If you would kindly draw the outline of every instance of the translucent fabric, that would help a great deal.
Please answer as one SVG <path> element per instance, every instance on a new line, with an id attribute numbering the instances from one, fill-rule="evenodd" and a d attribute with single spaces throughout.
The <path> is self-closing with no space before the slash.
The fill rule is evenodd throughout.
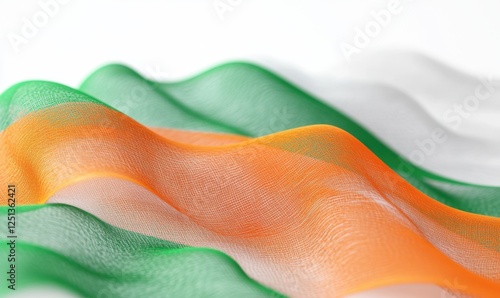
<path id="1" fill-rule="evenodd" d="M 79 209 L 70 206 L 53 204 L 49 205 L 27 206 L 17 207 L 17 218 L 20 223 L 17 232 L 16 257 L 17 291 L 36 284 L 48 283 L 66 287 L 86 297 L 112 298 L 116 297 L 283 297 L 249 279 L 236 263 L 226 255 L 212 249 L 189 247 L 116 228 Z M 7 207 L 0 207 L 2 222 L 6 227 Z M 4 268 L 10 268 L 6 258 L 0 258 L 0 265 Z M 5 294 L 12 291 L 5 286 L 1 286 L 0 293 Z"/>
<path id="2" fill-rule="evenodd" d="M 80 92 L 56 84 L 35 82 L 16 86 L 3 94 L 2 103 L 6 113 L 0 138 L 0 182 L 4 185 L 14 182 L 21 192 L 19 204 L 40 204 L 48 201 L 69 203 L 91 212 L 112 225 L 188 246 L 206 246 L 220 250 L 235 260 L 249 277 L 274 290 L 295 297 L 338 297 L 381 286 L 405 283 L 432 283 L 457 293 L 475 297 L 494 297 L 500 290 L 500 219 L 461 211 L 443 204 L 412 186 L 382 161 L 379 156 L 388 164 L 399 158 L 368 133 L 349 119 L 317 102 L 288 97 L 291 106 L 300 102 L 298 116 L 324 111 L 323 117 L 303 116 L 319 123 L 330 121 L 352 125 L 348 131 L 329 125 L 315 125 L 287 130 L 256 138 L 210 133 L 185 132 L 160 128 L 150 128 Z M 483 188 L 438 177 L 421 170 L 416 170 L 408 180 L 447 204 L 480 213 L 496 214 L 498 207 L 494 188 Z M 157 105 L 152 119 L 182 122 L 185 113 L 201 120 L 184 129 L 200 129 L 208 122 L 212 131 L 227 130 L 234 125 L 215 118 L 215 111 L 232 111 L 233 120 L 248 121 L 247 131 L 268 117 L 250 114 L 257 102 L 242 104 L 241 114 L 228 101 L 225 106 L 213 104 L 210 121 L 205 122 L 200 111 L 184 111 L 186 104 L 171 104 L 168 109 Z M 168 124 L 144 123 L 164 127 Z M 459 280 L 459 286 L 449 282 Z M 215 81 L 207 86 L 218 86 Z M 282 90 L 275 86 L 271 90 Z"/>
<path id="3" fill-rule="evenodd" d="M 500 216 L 500 187 L 479 185 L 454 180 L 428 171 L 410 162 L 406 158 L 399 155 L 369 131 L 332 107 L 327 105 L 274 74 L 262 68 L 247 63 L 232 63 L 219 66 L 191 79 L 175 83 L 160 83 L 147 80 L 132 70 L 120 65 L 111 65 L 99 69 L 82 84 L 81 90 L 116 108 L 143 124 L 149 126 L 174 128 L 238 134 L 255 137 L 312 124 L 326 124 L 338 127 L 350 133 L 359 140 L 396 172 L 414 186 L 434 199 L 458 209 L 481 214 L 495 216 Z M 492 144 L 474 139 L 465 139 L 455 138 L 453 133 L 447 132 L 447 142 L 453 148 L 463 148 L 463 152 L 477 152 L 467 146 L 474 144 L 485 152 L 496 154 L 499 144 Z M 459 155 L 455 159 L 451 158 L 443 165 L 455 169 L 470 168 L 470 164 L 460 164 L 466 159 Z M 406 134 L 414 128 L 410 126 L 401 126 L 398 135 Z M 343 93 L 357 94 L 357 88 L 353 87 Z M 414 125 L 423 125 L 427 119 L 416 118 L 420 121 Z M 370 92 L 362 97 L 371 96 Z"/>

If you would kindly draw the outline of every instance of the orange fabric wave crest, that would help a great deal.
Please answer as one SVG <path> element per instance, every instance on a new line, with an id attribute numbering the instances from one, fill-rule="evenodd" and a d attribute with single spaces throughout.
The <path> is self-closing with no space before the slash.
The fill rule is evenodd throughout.
<path id="1" fill-rule="evenodd" d="M 282 132 L 254 139 L 239 137 L 155 129 L 156 133 L 118 112 L 94 103 L 71 103 L 58 105 L 29 114 L 11 125 L 0 134 L 0 181 L 5 184 L 15 182 L 19 191 L 19 202 L 23 204 L 44 203 L 55 193 L 82 180 L 114 177 L 132 182 L 146 190 L 177 213 L 165 212 L 165 230 L 179 220 L 178 241 L 191 245 L 209 244 L 231 255 L 252 278 L 283 293 L 298 297 L 324 297 L 341 296 L 380 286 L 401 283 L 432 283 L 470 296 L 493 297 L 500 292 L 500 219 L 467 213 L 450 208 L 426 196 L 399 177 L 360 142 L 344 131 L 330 126 L 311 126 Z M 139 197 L 130 197 L 123 209 L 140 210 L 144 200 Z M 461 285 L 452 288 L 457 279 Z"/>

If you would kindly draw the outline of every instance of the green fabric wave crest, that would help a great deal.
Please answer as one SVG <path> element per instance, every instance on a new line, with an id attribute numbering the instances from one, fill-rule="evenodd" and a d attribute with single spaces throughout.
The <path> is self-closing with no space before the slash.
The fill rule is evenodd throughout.
<path id="1" fill-rule="evenodd" d="M 71 206 L 59 204 L 17 207 L 17 213 L 16 266 L 16 290 L 42 283 L 52 283 L 69 289 L 86 297 L 251 297 L 284 297 L 249 278 L 241 269 L 237 263 L 224 253 L 212 249 L 190 247 L 128 231 L 107 224 L 87 212 Z M 2 248 L 3 255 L 0 261 L 0 267 L 7 270 L 11 263 L 7 262 L 8 249 Z M 7 207 L 0 207 L 0 214 L 3 226 L 7 226 Z M 4 295 L 11 290 L 7 288 L 4 280 L 4 286 L 0 287 L 0 295 Z M 3 237 L 7 239 L 6 231 L 2 231 Z"/>
<path id="2" fill-rule="evenodd" d="M 255 137 L 297 127 L 314 124 L 327 124 L 339 127 L 349 132 L 368 147 L 391 168 L 413 185 L 428 195 L 445 204 L 461 210 L 485 215 L 500 216 L 500 188 L 470 184 L 457 181 L 432 173 L 413 164 L 403 158 L 363 127 L 339 111 L 327 105 L 273 73 L 256 65 L 245 63 L 228 63 L 214 68 L 190 79 L 173 83 L 161 83 L 146 79 L 128 67 L 121 65 L 108 65 L 96 71 L 85 80 L 80 89 L 125 113 L 145 125 L 218 132 L 226 132 Z M 199 127 L 199 120 L 205 120 L 204 127 Z M 198 121 L 192 122 L 193 114 Z"/>
<path id="3" fill-rule="evenodd" d="M 106 66 L 93 73 L 82 85 L 80 91 L 55 83 L 37 81 L 25 82 L 12 86 L 0 96 L 0 129 L 4 129 L 14 121 L 31 112 L 55 105 L 71 102 L 92 102 L 102 104 L 121 111 L 144 125 L 202 131 L 230 133 L 249 136 L 259 136 L 274 132 L 312 124 L 325 124 L 337 126 L 349 132 L 371 149 L 375 154 L 400 175 L 417 188 L 431 197 L 454 208 L 483 215 L 500 216 L 500 187 L 476 185 L 453 180 L 435 174 L 412 164 L 400 156 L 363 127 L 345 115 L 311 96 L 273 73 L 252 64 L 240 63 L 230 63 L 219 66 L 190 79 L 174 83 L 160 83 L 147 80 L 128 67 L 117 65 Z"/>

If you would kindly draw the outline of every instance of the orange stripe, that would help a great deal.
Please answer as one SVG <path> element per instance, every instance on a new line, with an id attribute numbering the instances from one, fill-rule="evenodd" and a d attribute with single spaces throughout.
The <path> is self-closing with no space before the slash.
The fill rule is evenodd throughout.
<path id="1" fill-rule="evenodd" d="M 255 139 L 219 135 L 154 129 L 157 134 L 120 113 L 92 103 L 71 103 L 59 105 L 30 114 L 8 127 L 0 136 L 0 182 L 4 185 L 15 182 L 19 191 L 19 204 L 44 203 L 54 192 L 83 178 L 116 176 L 131 180 L 145 187 L 190 219 L 193 223 L 218 235 L 221 242 L 239 247 L 243 253 L 263 261 L 267 267 L 262 269 L 267 274 L 253 278 L 280 291 L 296 296 L 340 296 L 384 285 L 414 282 L 450 286 L 450 281 L 458 280 L 461 284 L 454 289 L 479 297 L 493 297 L 500 292 L 500 219 L 454 210 L 426 196 L 399 177 L 357 140 L 342 130 L 327 126 L 313 126 L 291 130 Z M 262 277 L 270 274 L 287 276 L 297 287 L 291 287 Z M 252 263 L 241 263 L 243 269 Z"/>

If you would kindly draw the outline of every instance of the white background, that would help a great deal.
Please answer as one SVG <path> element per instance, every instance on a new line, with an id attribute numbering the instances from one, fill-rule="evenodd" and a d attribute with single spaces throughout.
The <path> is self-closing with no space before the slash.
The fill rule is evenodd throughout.
<path id="1" fill-rule="evenodd" d="M 221 20 L 213 7 L 213 0 L 165 1 L 153 1 L 69 0 L 47 24 L 16 53 L 8 39 L 8 33 L 20 34 L 24 18 L 31 20 L 41 9 L 37 0 L 10 1 L 0 0 L 0 92 L 22 80 L 39 79 L 55 81 L 76 87 L 91 71 L 108 62 L 122 62 L 139 69 L 160 68 L 167 79 L 184 77 L 226 60 L 249 59 L 267 65 L 282 64 L 299 70 L 310 77 L 327 76 L 333 73 L 338 65 L 347 63 L 340 49 L 341 42 L 352 43 L 356 27 L 362 27 L 372 19 L 370 11 L 384 9 L 390 0 L 346 0 L 322 1 L 318 0 L 296 1 L 243 0 Z M 358 57 L 378 48 L 407 49 L 423 53 L 467 72 L 478 73 L 500 73 L 500 41 L 497 30 L 500 26 L 499 1 L 468 1 L 400 0 L 404 8 Z"/>

